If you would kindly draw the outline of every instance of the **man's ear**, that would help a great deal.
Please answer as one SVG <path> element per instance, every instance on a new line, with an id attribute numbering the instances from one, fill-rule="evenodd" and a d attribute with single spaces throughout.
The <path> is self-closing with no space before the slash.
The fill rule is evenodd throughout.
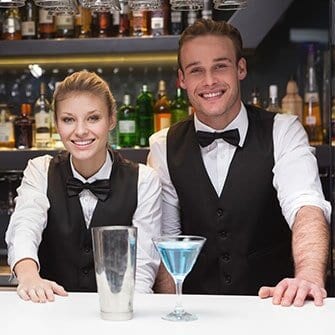
<path id="1" fill-rule="evenodd" d="M 246 77 L 247 73 L 247 66 L 246 59 L 242 57 L 238 62 L 237 67 L 238 74 L 238 78 L 239 80 L 243 80 Z"/>
<path id="2" fill-rule="evenodd" d="M 185 81 L 184 77 L 184 73 L 183 72 L 179 67 L 178 71 L 178 75 L 179 83 L 181 88 L 186 89 Z"/>

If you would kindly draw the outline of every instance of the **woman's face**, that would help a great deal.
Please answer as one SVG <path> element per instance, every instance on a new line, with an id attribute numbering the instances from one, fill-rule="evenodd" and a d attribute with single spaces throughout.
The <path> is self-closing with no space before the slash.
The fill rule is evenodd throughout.
<path id="1" fill-rule="evenodd" d="M 109 113 L 107 105 L 102 97 L 89 93 L 76 93 L 68 95 L 65 99 L 57 103 L 57 112 L 56 125 L 60 136 L 65 148 L 72 154 L 72 161 L 75 167 L 78 172 L 85 171 L 85 175 L 96 173 L 105 162 L 109 131 L 115 126 Z"/>

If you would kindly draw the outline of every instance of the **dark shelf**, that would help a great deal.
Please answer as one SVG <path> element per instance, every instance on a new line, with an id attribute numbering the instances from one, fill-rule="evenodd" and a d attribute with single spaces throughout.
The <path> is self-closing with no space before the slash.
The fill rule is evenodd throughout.
<path id="1" fill-rule="evenodd" d="M 37 55 L 42 56 L 68 55 L 108 54 L 141 53 L 152 52 L 156 53 L 163 52 L 176 52 L 178 45 L 179 36 L 167 36 L 153 37 L 149 36 L 147 37 L 135 37 L 113 38 L 63 39 L 37 40 L 28 40 L 0 41 L 0 57 L 19 56 L 33 56 Z"/>
<path id="2" fill-rule="evenodd" d="M 38 156 L 49 154 L 49 155 L 53 156 L 59 151 L 55 150 L 38 150 L 34 149 L 28 150 L 0 150 L 0 172 L 23 171 L 27 164 L 28 160 Z M 124 158 L 137 162 L 145 164 L 146 163 L 146 159 L 149 149 L 147 148 L 134 149 L 132 148 L 119 149 L 119 150 Z"/>

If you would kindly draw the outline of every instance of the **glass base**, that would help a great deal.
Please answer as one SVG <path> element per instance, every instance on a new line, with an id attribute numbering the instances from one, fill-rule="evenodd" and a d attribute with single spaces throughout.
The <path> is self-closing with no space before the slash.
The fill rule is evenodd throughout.
<path id="1" fill-rule="evenodd" d="M 174 311 L 164 316 L 162 316 L 162 319 L 170 321 L 193 321 L 198 319 L 198 317 L 197 316 L 184 311 L 182 312 L 178 312 Z"/>

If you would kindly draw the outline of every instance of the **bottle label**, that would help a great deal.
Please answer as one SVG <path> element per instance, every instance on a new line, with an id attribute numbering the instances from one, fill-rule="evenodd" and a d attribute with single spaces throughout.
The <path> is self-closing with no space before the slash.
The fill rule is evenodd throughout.
<path id="1" fill-rule="evenodd" d="M 171 23 L 181 23 L 182 21 L 182 13 L 179 11 L 171 11 Z"/>
<path id="2" fill-rule="evenodd" d="M 56 18 L 56 25 L 58 29 L 73 29 L 74 24 L 74 20 L 73 16 L 67 15 L 57 15 Z"/>
<path id="3" fill-rule="evenodd" d="M 305 124 L 308 126 L 315 126 L 316 124 L 316 117 L 314 116 L 306 116 L 305 120 Z"/>
<path id="4" fill-rule="evenodd" d="M 18 20 L 19 19 L 9 17 L 9 18 L 6 19 L 3 24 L 3 33 L 8 33 L 13 34 L 17 31 L 20 31 L 20 24 Z"/>
<path id="5" fill-rule="evenodd" d="M 163 17 L 152 17 L 151 20 L 151 27 L 153 30 L 156 29 L 163 29 L 164 25 L 164 21 Z"/>
<path id="6" fill-rule="evenodd" d="M 306 95 L 305 96 L 304 99 L 306 103 L 310 102 L 310 101 L 314 103 L 318 103 L 319 101 L 319 96 L 317 92 L 308 92 L 304 94 Z"/>
<path id="7" fill-rule="evenodd" d="M 53 24 L 53 16 L 49 14 L 48 10 L 40 9 L 39 12 L 39 23 L 42 24 Z"/>
<path id="8" fill-rule="evenodd" d="M 24 21 L 26 22 L 22 22 L 21 27 L 23 37 L 24 36 L 35 36 L 36 30 L 35 26 L 35 22 L 33 21 Z"/>
<path id="9" fill-rule="evenodd" d="M 13 126 L 11 122 L 7 122 L 0 124 L 0 142 L 8 142 L 12 139 L 13 131 Z"/>
<path id="10" fill-rule="evenodd" d="M 41 128 L 50 128 L 50 117 L 49 113 L 44 112 L 46 111 L 42 111 L 40 112 L 35 114 L 35 119 L 36 129 Z"/>
<path id="11" fill-rule="evenodd" d="M 119 120 L 119 133 L 126 134 L 131 134 L 135 133 L 136 129 L 136 125 L 134 120 Z"/>

